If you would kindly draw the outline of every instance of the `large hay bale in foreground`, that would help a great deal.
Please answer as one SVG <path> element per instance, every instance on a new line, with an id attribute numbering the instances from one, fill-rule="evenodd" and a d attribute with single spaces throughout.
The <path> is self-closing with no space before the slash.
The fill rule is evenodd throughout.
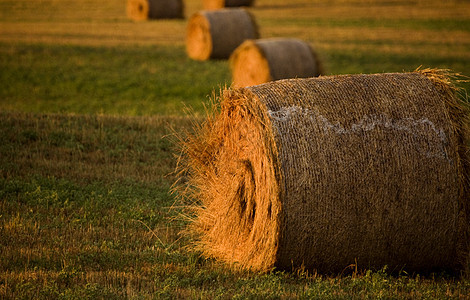
<path id="1" fill-rule="evenodd" d="M 387 265 L 389 270 L 430 271 L 441 269 L 458 270 L 468 255 L 469 231 L 469 162 L 464 141 L 467 137 L 468 114 L 444 75 L 435 71 L 426 70 L 417 72 L 368 75 L 351 75 L 283 80 L 242 89 L 225 90 L 221 96 L 221 111 L 207 120 L 198 133 L 186 140 L 184 151 L 188 160 L 190 198 L 199 201 L 193 205 L 195 218 L 189 230 L 197 235 L 197 246 L 205 255 L 254 270 L 289 269 L 302 266 L 327 273 L 340 272 L 356 261 L 359 268 L 379 269 Z"/>
<path id="2" fill-rule="evenodd" d="M 258 29 L 254 18 L 246 9 L 225 9 L 213 11 L 201 11 L 194 14 L 190 18 L 187 26 L 186 45 L 186 49 L 189 57 L 196 60 L 205 60 L 213 58 L 225 59 L 229 57 L 233 50 L 246 40 L 258 38 Z"/>
<path id="3" fill-rule="evenodd" d="M 214 10 L 221 9 L 225 7 L 236 7 L 247 6 L 251 6 L 254 4 L 254 0 L 203 0 L 203 3 L 204 9 L 209 10 Z"/>
<path id="4" fill-rule="evenodd" d="M 323 74 L 322 66 L 317 55 L 308 43 L 298 39 L 288 38 L 270 38 L 272 39 L 247 40 L 236 49 L 232 54 L 230 58 L 230 62 L 232 73 L 232 79 L 234 87 L 244 87 L 281 79 L 315 77 Z"/>
<path id="5" fill-rule="evenodd" d="M 150 19 L 184 18 L 184 5 L 182 0 L 127 0 L 127 16 L 131 19 L 138 21 Z"/>

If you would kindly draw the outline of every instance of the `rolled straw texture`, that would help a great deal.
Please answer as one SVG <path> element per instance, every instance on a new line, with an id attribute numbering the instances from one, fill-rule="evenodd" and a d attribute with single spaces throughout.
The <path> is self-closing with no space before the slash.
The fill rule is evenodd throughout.
<path id="1" fill-rule="evenodd" d="M 380 269 L 386 265 L 391 269 L 424 272 L 444 269 L 460 270 L 468 257 L 469 207 L 469 167 L 467 141 L 468 112 L 455 93 L 446 76 L 437 71 L 425 70 L 419 72 L 366 75 L 349 75 L 283 80 L 242 89 L 225 90 L 221 96 L 220 111 L 207 120 L 198 133 L 189 138 L 184 145 L 189 170 L 189 196 L 199 202 L 192 206 L 195 217 L 189 229 L 197 238 L 196 247 L 206 255 L 252 270 L 290 269 L 302 266 L 324 273 L 338 273 L 356 262 L 359 268 Z"/>
<path id="2" fill-rule="evenodd" d="M 204 9 L 208 10 L 212 10 L 221 9 L 225 7 L 232 7 L 251 6 L 254 4 L 254 0 L 203 0 L 203 5 Z"/>
<path id="3" fill-rule="evenodd" d="M 138 21 L 150 19 L 182 18 L 184 18 L 184 5 L 182 0 L 127 0 L 127 14 L 129 18 Z"/>
<path id="4" fill-rule="evenodd" d="M 322 65 L 319 60 L 317 55 L 308 43 L 298 39 L 288 38 L 273 38 L 269 39 L 247 40 L 236 49 L 232 54 L 230 58 L 230 62 L 232 73 L 232 79 L 234 87 L 244 87 L 281 79 L 298 78 L 315 77 L 323 74 Z"/>
<path id="5" fill-rule="evenodd" d="M 237 48 L 244 41 L 248 39 L 255 39 L 259 37 L 257 25 L 253 16 L 247 10 L 235 8 L 233 9 L 224 9 L 212 11 L 201 11 L 192 15 L 188 22 L 186 38 L 186 49 L 189 57 L 196 60 L 206 60 L 212 58 L 225 59 L 229 57 L 233 50 Z"/>

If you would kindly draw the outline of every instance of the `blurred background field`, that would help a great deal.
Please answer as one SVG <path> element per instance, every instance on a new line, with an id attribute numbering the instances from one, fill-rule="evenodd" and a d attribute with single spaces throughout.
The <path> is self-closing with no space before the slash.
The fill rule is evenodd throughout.
<path id="1" fill-rule="evenodd" d="M 227 61 L 198 62 L 190 60 L 185 53 L 185 40 L 186 20 L 155 20 L 144 22 L 132 22 L 125 15 L 125 0 L 89 1 L 18 1 L 0 1 L 0 25 L 1 109 L 34 112 L 98 113 L 128 115 L 181 114 L 181 107 L 189 106 L 200 112 L 214 90 L 230 85 L 231 77 Z M 251 10 L 260 26 L 261 37 L 296 37 L 309 42 L 319 54 L 328 74 L 366 73 L 411 71 L 419 67 L 448 68 L 468 76 L 470 60 L 470 3 L 466 1 L 305 1 L 278 1 L 259 0 Z M 185 17 L 202 8 L 202 1 L 186 0 Z"/>
<path id="2" fill-rule="evenodd" d="M 233 270 L 190 251 L 188 238 L 178 234 L 188 221 L 180 218 L 181 209 L 170 191 L 178 176 L 175 171 L 178 161 L 175 134 L 193 128 L 192 119 L 185 116 L 187 108 L 191 108 L 196 116 L 202 116 L 213 95 L 231 82 L 228 61 L 191 61 L 185 53 L 185 33 L 187 18 L 202 7 L 202 0 L 185 0 L 185 20 L 157 20 L 134 22 L 126 19 L 125 0 L 18 0 L 12 1 L 0 0 L 0 176 L 0 298 L 50 299 L 193 298 L 381 298 L 464 298 L 470 296 L 470 279 L 442 273 L 426 276 L 403 273 L 392 277 L 382 270 L 371 272 L 352 265 L 340 276 L 325 276 L 302 270 L 261 274 Z M 256 18 L 262 37 L 296 37 L 309 42 L 318 52 L 329 74 L 392 72 L 411 71 L 419 67 L 447 68 L 470 77 L 470 1 L 324 0 L 258 0 L 250 10 Z M 468 91 L 470 83 L 461 83 Z"/>

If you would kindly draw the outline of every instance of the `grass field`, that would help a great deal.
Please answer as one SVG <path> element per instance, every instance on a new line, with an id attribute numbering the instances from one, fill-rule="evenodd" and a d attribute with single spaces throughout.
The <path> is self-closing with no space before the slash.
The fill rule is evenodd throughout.
<path id="1" fill-rule="evenodd" d="M 386 271 L 346 270 L 343 275 L 327 276 L 301 270 L 261 274 L 235 270 L 190 251 L 188 238 L 179 234 L 186 223 L 170 189 L 178 176 L 174 173 L 178 157 L 175 134 L 192 128 L 192 119 L 185 114 L 189 108 L 199 121 L 214 92 L 230 84 L 230 72 L 227 61 L 195 62 L 186 57 L 184 46 L 186 20 L 168 20 L 132 22 L 125 17 L 125 0 L 72 0 L 12 1 L 0 0 L 0 209 L 0 298 L 38 299 L 211 298 L 470 298 L 470 280 L 468 276 L 401 274 L 390 276 Z M 284 36 L 301 38 L 312 44 L 319 53 L 329 74 L 411 71 L 420 66 L 446 68 L 470 77 L 470 1 L 320 0 L 258 0 L 251 10 L 257 19 L 262 37 Z M 202 1 L 186 0 L 186 17 L 202 8 Z M 469 91 L 470 83 L 461 83 Z"/>

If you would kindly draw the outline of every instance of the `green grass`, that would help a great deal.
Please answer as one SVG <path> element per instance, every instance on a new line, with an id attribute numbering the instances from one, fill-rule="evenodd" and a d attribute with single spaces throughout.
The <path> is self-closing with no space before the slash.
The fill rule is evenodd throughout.
<path id="1" fill-rule="evenodd" d="M 257 298 L 268 299 L 291 298 L 325 299 L 374 298 L 469 298 L 470 282 L 468 276 L 401 274 L 389 275 L 386 269 L 374 272 L 348 269 L 341 275 L 328 276 L 301 269 L 263 274 L 233 269 L 191 251 L 189 237 L 180 234 L 187 222 L 171 188 L 178 177 L 175 171 L 178 159 L 175 135 L 192 128 L 193 122 L 186 114 L 187 106 L 193 110 L 199 123 L 209 99 L 231 80 L 228 62 L 223 60 L 199 62 L 188 59 L 184 48 L 185 20 L 133 22 L 126 19 L 123 0 L 95 1 L 54 1 L 0 0 L 0 180 L 0 298 L 39 299 Z M 329 74 L 366 73 L 411 71 L 420 66 L 447 68 L 470 77 L 470 4 L 463 1 L 428 1 L 425 5 L 411 1 L 338 1 L 330 2 L 303 0 L 286 3 L 282 0 L 259 0 L 253 11 L 264 37 L 285 36 L 302 38 L 315 46 Z M 187 0 L 186 16 L 201 8 L 201 0 Z M 469 90 L 470 83 L 462 82 L 461 86 Z"/>
<path id="2" fill-rule="evenodd" d="M 386 54 L 375 51 L 364 52 L 358 51 L 329 51 L 327 57 L 330 64 L 330 68 L 336 70 L 342 70 L 336 74 L 372 73 L 393 72 L 407 72 L 412 71 L 421 66 L 422 68 L 430 67 L 456 70 L 464 70 L 468 63 L 466 59 L 451 57 L 441 57 L 429 55 L 397 54 Z M 455 83 L 461 87 L 468 89 L 470 86 L 467 82 Z"/>
<path id="3" fill-rule="evenodd" d="M 264 19 L 264 23 L 267 25 L 286 26 L 290 26 L 294 25 L 306 27 L 312 26 L 333 27 L 355 27 L 371 29 L 376 28 L 393 28 L 424 30 L 432 30 L 439 34 L 442 31 L 456 30 L 470 32 L 470 20 L 466 19 L 447 19 L 443 18 L 439 19 L 427 19 L 423 20 L 409 19 L 390 19 L 364 18 L 353 18 L 330 19 L 332 18 L 281 18 Z"/>
<path id="4" fill-rule="evenodd" d="M 4 44 L 0 45 L 0 80 L 3 84 L 0 90 L 0 109 L 10 111 L 91 114 L 96 113 L 111 115 L 182 115 L 186 112 L 185 108 L 190 108 L 198 113 L 202 113 L 214 91 L 218 93 L 220 88 L 230 85 L 230 71 L 227 61 L 216 61 L 202 62 L 190 60 L 186 55 L 183 48 L 178 46 L 96 47 L 32 44 Z M 406 53 L 383 53 L 377 50 L 367 51 L 359 49 L 367 45 L 375 46 L 384 44 L 380 42 L 374 43 L 369 42 L 356 45 L 358 49 L 336 50 L 323 51 L 321 54 L 329 74 L 368 73 L 412 71 L 421 65 L 427 67 L 449 68 L 458 72 L 465 72 L 469 62 L 465 57 L 441 56 L 431 54 L 417 55 Z M 461 85 L 468 88 L 468 82 Z"/>
<path id="5" fill-rule="evenodd" d="M 82 114 L 93 113 L 129 115 L 181 114 L 186 106 L 200 112 L 214 88 L 230 85 L 228 65 L 223 61 L 202 62 L 190 60 L 181 47 L 164 46 L 118 47 L 93 47 L 28 44 L 0 44 L 0 80 L 3 84 L 0 90 L 0 109 L 34 112 L 80 113 Z"/>

